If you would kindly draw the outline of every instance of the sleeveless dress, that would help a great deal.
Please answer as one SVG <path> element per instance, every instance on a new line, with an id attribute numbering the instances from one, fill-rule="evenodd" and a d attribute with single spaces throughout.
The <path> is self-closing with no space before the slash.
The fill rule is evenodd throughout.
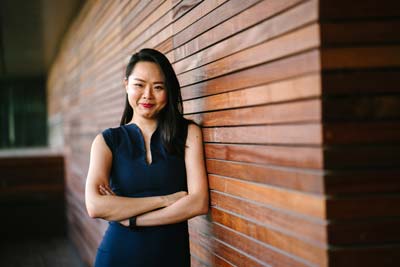
<path id="1" fill-rule="evenodd" d="M 114 128 L 109 128 L 103 131 L 102 134 L 113 155 L 112 165 L 110 173 L 110 186 L 116 195 L 128 197 L 143 197 L 164 195 L 187 190 L 186 172 L 184 158 L 169 154 L 162 144 L 161 136 L 158 126 L 153 134 L 150 142 L 152 158 L 151 164 L 146 163 L 146 153 L 144 139 L 140 129 L 136 124 L 129 124 Z M 185 221 L 180 223 L 165 225 L 142 227 L 132 230 L 116 222 L 110 222 L 97 251 L 94 267 L 149 267 L 170 266 L 183 267 L 190 266 L 190 258 L 188 225 Z M 182 145 L 185 144 L 187 133 L 187 124 L 181 134 Z"/>

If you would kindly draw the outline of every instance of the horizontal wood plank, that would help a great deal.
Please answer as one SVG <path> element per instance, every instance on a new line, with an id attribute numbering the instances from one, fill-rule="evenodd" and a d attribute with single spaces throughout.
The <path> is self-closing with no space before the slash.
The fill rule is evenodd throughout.
<path id="1" fill-rule="evenodd" d="M 336 197 L 327 199 L 327 218 L 332 219 L 358 219 L 373 218 L 396 217 L 400 216 L 400 194 L 388 194 L 384 195 L 376 195 L 354 196 Z M 365 205 L 366 202 L 369 205 Z"/>
<path id="2" fill-rule="evenodd" d="M 398 143 L 400 138 L 400 131 L 399 124 L 394 121 L 369 121 L 367 122 L 342 122 L 328 123 L 324 125 L 324 139 L 327 145 L 334 144 L 385 144 Z"/>
<path id="3" fill-rule="evenodd" d="M 399 36 L 394 29 L 400 28 L 400 21 L 392 20 L 374 20 L 368 21 L 362 20 L 364 21 L 345 21 L 333 23 L 325 22 L 321 24 L 321 37 L 323 46 L 346 45 L 365 44 L 394 43 L 398 43 L 400 40 Z"/>
<path id="4" fill-rule="evenodd" d="M 322 86 L 324 94 L 329 95 L 340 95 L 359 94 L 366 95 L 379 93 L 394 93 L 399 92 L 400 73 L 397 69 L 375 70 L 368 70 L 364 69 L 362 70 L 358 69 L 353 71 L 349 70 L 345 71 L 343 70 L 339 72 L 329 71 L 321 78 Z"/>
<path id="5" fill-rule="evenodd" d="M 178 75 L 178 78 L 182 86 L 185 86 L 196 83 L 205 79 L 209 79 L 224 75 L 241 69 L 247 68 L 266 62 L 274 60 L 290 55 L 315 48 L 319 45 L 319 41 L 318 34 L 319 30 L 318 25 L 313 24 L 272 40 L 241 51 L 229 57 L 224 58 L 208 64 L 194 70 Z M 263 53 L 263 51 L 269 51 L 269 53 Z"/>
<path id="6" fill-rule="evenodd" d="M 400 170 L 398 168 L 394 169 L 391 168 L 387 169 L 382 169 L 382 167 L 375 169 L 354 169 L 330 172 L 325 178 L 326 192 L 329 194 L 336 194 L 340 195 L 344 194 L 365 193 L 398 193 L 400 190 L 400 182 L 398 178 L 400 174 Z"/>
<path id="7" fill-rule="evenodd" d="M 387 45 L 385 46 L 352 47 L 332 48 L 326 48 L 322 49 L 321 60 L 322 68 L 327 70 L 338 69 L 372 68 L 400 67 L 400 46 L 396 45 Z"/>
<path id="8" fill-rule="evenodd" d="M 244 163 L 208 159 L 206 162 L 208 174 L 213 174 L 241 179 L 289 189 L 306 192 L 318 193 L 320 194 L 324 192 L 324 185 L 322 172 L 296 169 L 281 168 L 276 166 Z"/>
<path id="9" fill-rule="evenodd" d="M 208 176 L 210 189 L 220 192 L 233 195 L 239 197 L 244 198 L 267 205 L 277 209 L 282 209 L 282 211 L 293 212 L 293 213 L 302 214 L 318 219 L 324 219 L 326 215 L 325 212 L 325 197 L 320 196 L 285 190 L 275 187 L 252 183 L 224 177 L 210 174 Z"/>
<path id="10" fill-rule="evenodd" d="M 277 16 L 273 16 L 300 1 L 296 0 L 291 0 L 289 1 L 262 1 L 202 34 L 174 50 L 176 62 L 174 63 L 174 67 L 177 73 L 180 74 L 211 62 L 233 54 L 249 47 L 259 44 L 296 28 L 304 24 L 315 21 L 316 17 L 315 1 L 312 1 Z"/>
<path id="11" fill-rule="evenodd" d="M 327 266 L 327 257 L 326 249 L 303 242 L 295 238 L 292 238 L 270 228 L 261 225 L 257 225 L 252 222 L 246 220 L 215 208 L 212 208 L 212 218 L 216 222 L 253 238 L 282 250 L 290 254 L 298 256 L 308 261 L 308 265 L 317 264 L 321 266 Z M 258 231 L 254 231 L 255 227 Z"/>
<path id="12" fill-rule="evenodd" d="M 213 226 L 213 230 L 216 238 L 221 241 L 241 250 L 255 258 L 260 259 L 263 263 L 274 266 L 312 266 L 303 261 L 299 261 L 290 257 L 286 255 L 281 254 L 277 251 L 273 251 L 267 246 L 265 246 L 260 243 L 256 242 L 244 235 L 220 224 L 216 222 Z"/>
<path id="13" fill-rule="evenodd" d="M 311 219 L 306 217 L 298 216 L 295 214 L 282 212 L 281 210 L 246 199 L 223 193 L 216 191 L 211 191 L 211 205 L 218 208 L 228 211 L 244 218 L 247 218 L 255 223 L 270 225 L 273 229 L 277 229 L 288 234 L 299 237 L 304 240 L 308 240 L 312 242 L 323 244 L 327 241 L 327 223 L 322 220 Z M 333 226 L 332 229 L 336 229 Z"/>
<path id="14" fill-rule="evenodd" d="M 241 145 L 227 144 L 207 143 L 205 146 L 205 154 L 207 159 L 217 159 L 242 162 L 266 164 L 295 167 L 317 169 L 321 169 L 323 166 L 323 152 L 321 148 L 315 147 L 302 147 L 298 146 L 294 147 L 286 146 L 276 146 L 254 145 Z M 333 153 L 331 158 L 334 158 Z"/>
<path id="15" fill-rule="evenodd" d="M 174 35 L 174 47 L 178 47 L 196 36 L 218 24 L 240 12 L 259 1 L 260 0 L 250 0 L 245 2 L 237 0 L 231 0 L 227 1 L 205 15 L 204 17 L 200 18 L 192 24 Z"/>
<path id="16" fill-rule="evenodd" d="M 276 144 L 317 145 L 322 144 L 322 137 L 321 126 L 318 124 L 304 124 L 300 125 L 280 125 L 258 126 L 236 127 L 225 127 L 203 128 L 203 137 L 205 142 L 225 143 L 264 144 Z"/>
<path id="17" fill-rule="evenodd" d="M 392 245 L 388 244 L 388 245 L 369 246 L 361 247 L 353 247 L 333 250 L 330 252 L 331 264 L 340 267 L 345 267 L 350 265 L 355 266 L 363 266 L 367 267 L 382 266 L 388 266 L 393 267 L 397 266 L 400 261 L 400 246 L 396 244 Z"/>
<path id="18" fill-rule="evenodd" d="M 210 80 L 206 80 L 196 84 L 182 88 L 182 99 L 188 99 L 229 91 L 256 86 L 281 80 L 287 79 L 291 77 L 303 75 L 307 73 L 315 73 L 320 70 L 319 59 L 319 53 L 316 51 L 310 51 L 299 55 L 257 66 Z"/>
<path id="19" fill-rule="evenodd" d="M 319 97 L 321 94 L 319 75 L 308 75 L 258 86 L 209 96 L 185 101 L 183 102 L 185 113 L 192 113 L 217 110 L 231 108 L 236 108 L 257 105 L 275 103 L 285 101 L 301 100 L 314 97 Z"/>
<path id="20" fill-rule="evenodd" d="M 400 16 L 400 12 L 398 8 L 398 1 L 394 0 L 386 0 L 383 2 L 376 0 L 372 0 L 354 1 L 350 3 L 345 0 L 338 0 L 334 2 L 328 1 L 322 1 L 320 5 L 320 15 L 322 20 L 336 20 L 354 19 L 373 18 L 377 20 L 380 18 Z"/>
<path id="21" fill-rule="evenodd" d="M 389 120 L 400 119 L 400 96 L 394 95 L 379 95 L 377 96 L 359 96 L 337 97 L 333 97 L 325 99 L 323 105 L 324 112 L 324 117 L 328 122 L 333 121 L 369 120 Z"/>
<path id="22" fill-rule="evenodd" d="M 395 243 L 400 241 L 400 231 L 398 226 L 400 222 L 400 218 L 386 218 L 382 220 L 357 220 L 342 222 L 336 222 L 330 223 L 328 227 L 329 234 L 329 244 L 340 246 L 347 245 L 351 245 L 355 243 L 361 245 L 368 244 L 372 245 L 382 243 Z"/>
<path id="23" fill-rule="evenodd" d="M 321 119 L 321 105 L 319 100 L 309 100 L 305 101 L 269 105 L 228 110 L 218 111 L 187 115 L 186 117 L 195 121 L 205 127 L 226 126 L 240 126 L 260 124 L 289 123 L 318 123 Z"/>

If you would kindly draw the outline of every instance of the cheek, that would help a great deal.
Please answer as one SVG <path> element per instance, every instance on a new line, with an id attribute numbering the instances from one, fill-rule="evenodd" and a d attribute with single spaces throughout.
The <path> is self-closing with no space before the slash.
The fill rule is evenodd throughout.
<path id="1" fill-rule="evenodd" d="M 140 97 L 140 94 L 135 90 L 128 90 L 128 98 L 130 102 L 134 102 L 132 103 L 130 104 L 134 104 Z"/>
<path id="2" fill-rule="evenodd" d="M 167 93 L 164 91 L 158 95 L 158 102 L 161 104 L 165 105 L 167 102 Z"/>

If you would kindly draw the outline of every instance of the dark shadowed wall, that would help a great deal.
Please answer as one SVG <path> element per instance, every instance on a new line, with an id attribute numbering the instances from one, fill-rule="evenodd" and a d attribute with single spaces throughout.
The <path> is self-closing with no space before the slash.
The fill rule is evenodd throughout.
<path id="1" fill-rule="evenodd" d="M 211 198 L 210 214 L 190 220 L 192 266 L 393 266 L 399 262 L 400 224 L 399 135 L 399 92 L 400 40 L 394 29 L 399 27 L 399 9 L 393 8 L 396 1 L 258 0 L 228 0 L 104 1 L 87 1 L 66 35 L 48 79 L 49 136 L 52 146 L 62 148 L 66 158 L 67 215 L 70 235 L 86 262 L 91 264 L 106 226 L 105 221 L 89 219 L 84 206 L 84 188 L 89 159 L 90 146 L 94 136 L 106 128 L 118 126 L 124 103 L 123 72 L 130 55 L 141 48 L 152 47 L 163 51 L 173 63 L 182 87 L 185 114 L 202 125 Z"/>

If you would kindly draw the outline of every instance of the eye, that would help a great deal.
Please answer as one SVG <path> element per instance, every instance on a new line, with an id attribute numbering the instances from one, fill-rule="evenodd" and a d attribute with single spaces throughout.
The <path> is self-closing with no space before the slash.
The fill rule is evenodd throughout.
<path id="1" fill-rule="evenodd" d="M 158 90 L 162 90 L 165 88 L 162 86 L 158 85 L 154 87 L 154 89 Z"/>
<path id="2" fill-rule="evenodd" d="M 142 88 L 143 86 L 143 84 L 136 83 L 132 85 L 136 88 Z"/>

